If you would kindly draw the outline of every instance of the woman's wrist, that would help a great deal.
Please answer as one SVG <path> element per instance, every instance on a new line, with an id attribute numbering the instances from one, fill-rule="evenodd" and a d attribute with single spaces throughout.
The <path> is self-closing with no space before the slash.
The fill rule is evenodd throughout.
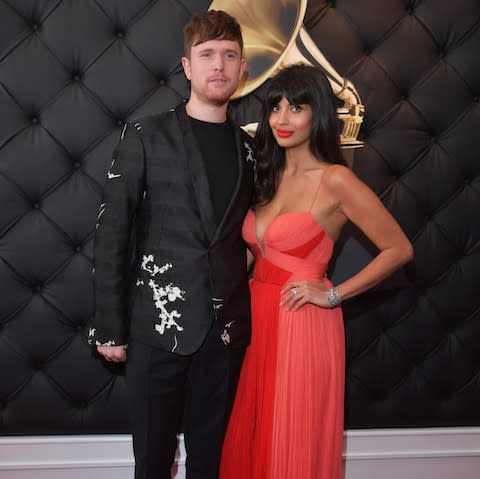
<path id="1" fill-rule="evenodd" d="M 332 287 L 326 291 L 327 297 L 327 301 L 330 308 L 333 308 L 341 304 L 342 300 L 337 287 Z"/>

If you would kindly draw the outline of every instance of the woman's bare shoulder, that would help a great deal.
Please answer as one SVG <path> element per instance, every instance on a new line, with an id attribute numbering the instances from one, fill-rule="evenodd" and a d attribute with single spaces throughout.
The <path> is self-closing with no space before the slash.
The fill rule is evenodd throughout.
<path id="1" fill-rule="evenodd" d="M 337 164 L 332 164 L 327 167 L 324 172 L 323 177 L 323 181 L 325 186 L 330 189 L 335 189 L 345 187 L 349 187 L 359 181 L 355 174 L 353 173 L 351 169 L 345 166 Z"/>

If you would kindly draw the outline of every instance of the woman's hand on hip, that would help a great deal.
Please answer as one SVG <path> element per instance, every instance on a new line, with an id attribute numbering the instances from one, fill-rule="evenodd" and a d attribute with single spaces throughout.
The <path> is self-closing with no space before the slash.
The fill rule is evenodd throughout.
<path id="1" fill-rule="evenodd" d="M 304 305 L 308 303 L 325 308 L 331 308 L 327 298 L 327 288 L 322 280 L 316 281 L 304 281 L 290 281 L 281 289 L 281 305 L 286 307 L 292 311 L 296 311 Z"/>

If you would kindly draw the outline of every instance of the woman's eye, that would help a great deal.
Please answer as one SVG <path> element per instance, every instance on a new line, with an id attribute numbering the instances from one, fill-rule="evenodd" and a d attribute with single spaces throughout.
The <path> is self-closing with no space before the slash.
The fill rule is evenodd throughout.
<path id="1" fill-rule="evenodd" d="M 298 105 L 292 105 L 292 108 L 291 108 L 293 112 L 298 112 L 302 111 L 302 107 Z"/>

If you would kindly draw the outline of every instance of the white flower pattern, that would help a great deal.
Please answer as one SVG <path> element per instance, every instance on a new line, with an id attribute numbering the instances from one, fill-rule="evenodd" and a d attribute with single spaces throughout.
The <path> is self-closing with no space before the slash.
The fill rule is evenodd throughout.
<path id="1" fill-rule="evenodd" d="M 112 158 L 110 168 L 107 173 L 107 178 L 108 180 L 112 179 L 119 178 L 122 176 L 120 173 L 112 173 L 111 169 L 112 170 L 115 164 L 116 160 L 116 158 Z"/>
<path id="2" fill-rule="evenodd" d="M 223 299 L 214 297 L 212 297 L 213 307 L 215 311 L 216 311 L 223 307 Z"/>
<path id="3" fill-rule="evenodd" d="M 172 263 L 167 262 L 162 266 L 155 265 L 155 259 L 153 255 L 143 255 L 141 269 L 149 273 L 151 277 L 147 284 L 152 290 L 152 294 L 154 302 L 155 308 L 159 310 L 160 323 L 155 324 L 155 329 L 159 334 L 163 335 L 167 329 L 174 328 L 178 331 L 183 331 L 183 327 L 177 321 L 182 315 L 176 309 L 168 310 L 167 307 L 169 303 L 173 303 L 178 300 L 185 301 L 185 292 L 172 283 L 160 286 L 154 279 L 156 275 L 164 273 L 173 267 Z M 137 279 L 136 286 L 144 286 L 145 284 L 143 280 Z M 175 345 L 173 350 L 176 348 L 177 340 L 175 336 Z"/>
<path id="4" fill-rule="evenodd" d="M 98 229 L 99 224 L 101 216 L 103 215 L 106 209 L 106 205 L 105 203 L 101 203 L 99 210 L 98 217 L 97 215 L 96 229 Z"/>
<path id="5" fill-rule="evenodd" d="M 248 142 L 244 141 L 244 145 L 246 152 L 246 161 L 248 162 L 252 162 L 255 168 L 256 164 L 256 161 L 252 147 L 250 146 Z"/>
<path id="6" fill-rule="evenodd" d="M 116 344 L 115 340 L 110 340 L 103 342 L 101 342 L 97 340 L 95 340 L 96 328 L 89 328 L 88 338 L 88 342 L 89 344 L 93 344 L 96 346 L 115 346 Z"/>
<path id="7" fill-rule="evenodd" d="M 227 345 L 230 343 L 231 337 L 230 339 L 229 329 L 231 326 L 235 321 L 236 320 L 234 320 L 230 322 L 225 324 L 225 326 L 224 330 L 221 335 L 221 338 L 225 345 Z"/>

